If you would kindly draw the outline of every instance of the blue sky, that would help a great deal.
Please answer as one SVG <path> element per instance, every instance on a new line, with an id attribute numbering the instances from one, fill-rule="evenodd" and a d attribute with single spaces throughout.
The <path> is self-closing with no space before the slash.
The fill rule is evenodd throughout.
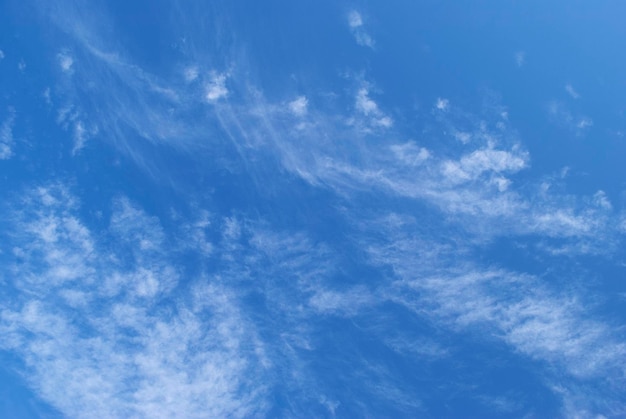
<path id="1" fill-rule="evenodd" d="M 626 213 L 623 157 L 626 152 L 624 5 L 611 1 L 588 2 L 412 1 L 381 2 L 73 1 L 0 1 L 0 362 L 0 417 L 459 417 L 616 418 L 626 416 L 625 255 Z"/>

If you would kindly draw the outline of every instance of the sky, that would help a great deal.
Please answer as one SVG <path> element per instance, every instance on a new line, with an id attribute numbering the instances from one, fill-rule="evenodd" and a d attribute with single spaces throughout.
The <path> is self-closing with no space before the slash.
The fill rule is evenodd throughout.
<path id="1" fill-rule="evenodd" d="M 0 403 L 1 418 L 214 418 L 218 417 L 421 418 L 626 418 L 626 251 L 626 109 L 625 4 L 615 1 L 375 1 L 75 0 L 0 0 Z"/>

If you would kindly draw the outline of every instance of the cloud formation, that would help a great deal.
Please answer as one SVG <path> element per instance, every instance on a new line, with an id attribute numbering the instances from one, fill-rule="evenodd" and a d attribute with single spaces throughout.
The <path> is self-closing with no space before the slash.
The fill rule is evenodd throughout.
<path id="1" fill-rule="evenodd" d="M 299 96 L 288 104 L 290 112 L 296 116 L 302 116 L 307 113 L 308 101 L 305 96 Z"/>
<path id="2" fill-rule="evenodd" d="M 14 143 L 13 132 L 13 127 L 15 119 L 15 111 L 11 108 L 9 108 L 8 113 L 9 114 L 4 121 L 0 126 L 0 160 L 5 160 L 10 158 L 13 156 L 13 152 L 12 148 Z"/>
<path id="3" fill-rule="evenodd" d="M 86 219 L 79 200 L 67 186 L 57 184 L 35 187 L 11 204 L 11 236 L 2 252 L 15 256 L 9 280 L 17 295 L 0 313 L 5 348 L 25 361 L 25 376 L 43 398 L 71 417 L 89 411 L 101 416 L 255 416 L 272 412 L 272 393 L 290 400 L 293 416 L 311 413 L 310 407 L 358 415 L 381 400 L 412 414 L 422 407 L 422 393 L 357 343 L 342 340 L 343 332 L 327 340 L 326 322 L 337 324 L 394 354 L 399 364 L 413 366 L 450 356 L 455 351 L 433 337 L 409 333 L 423 321 L 438 330 L 505 347 L 502 351 L 539 366 L 547 387 L 562 395 L 566 408 L 594 411 L 603 403 L 620 406 L 615 395 L 623 389 L 624 342 L 612 323 L 595 312 L 584 285 L 560 288 L 563 273 L 528 274 L 482 258 L 489 246 L 510 245 L 514 250 L 531 249 L 535 258 L 552 262 L 610 254 L 624 233 L 613 228 L 624 220 L 605 191 L 573 196 L 555 187 L 555 179 L 531 172 L 532 158 L 502 110 L 478 115 L 459 109 L 441 97 L 423 113 L 405 113 L 379 98 L 369 82 L 287 100 L 252 83 L 248 70 L 204 73 L 201 68 L 226 68 L 201 61 L 201 54 L 184 58 L 175 78 L 159 77 L 120 54 L 97 48 L 96 36 L 82 37 L 81 68 L 57 112 L 59 125 L 73 136 L 75 155 L 99 126 L 119 152 L 128 154 L 147 172 L 151 166 L 141 147 L 144 140 L 193 166 L 214 165 L 228 189 L 246 189 L 264 204 L 270 221 L 252 217 L 241 206 L 228 215 L 202 211 L 168 220 L 150 214 L 126 196 L 115 197 L 98 228 Z M 588 129 L 591 119 L 576 116 L 559 102 L 548 110 L 554 122 L 574 131 Z M 327 383 L 343 383 L 335 370 L 363 384 L 367 400 L 329 387 Z M 348 14 L 348 24 L 359 45 L 374 47 L 358 11 Z M 304 231 L 274 228 L 283 218 L 298 217 L 301 209 L 315 214 L 299 225 Z M 201 261 L 196 273 L 180 268 L 184 257 Z M 388 327 L 397 312 L 408 313 L 396 327 Z M 318 231 L 331 228 L 334 242 L 324 241 Z M 185 196 L 208 194 L 202 171 L 202 187 Z M 580 388 L 593 385 L 607 391 L 585 394 Z M 95 80 L 88 96 L 83 90 L 87 77 Z M 71 71 L 74 61 L 59 61 L 62 70 Z M 309 193 L 322 210 L 308 208 Z M 419 130 L 406 121 L 427 120 Z M 292 204 L 284 214 L 275 202 Z M 173 171 L 164 174 L 176 190 Z M 82 80 L 83 64 L 93 70 Z M 228 190 L 225 206 L 237 192 Z M 515 62 L 525 64 L 521 52 Z"/>
<path id="4" fill-rule="evenodd" d="M 205 97 L 208 103 L 213 103 L 227 96 L 229 92 L 226 86 L 227 74 L 213 73 L 210 78 L 205 87 Z"/>
<path id="5" fill-rule="evenodd" d="M 566 84 L 565 88 L 566 92 L 570 95 L 571 98 L 576 99 L 580 98 L 580 97 L 579 93 L 575 90 L 571 84 Z"/>
<path id="6" fill-rule="evenodd" d="M 552 122 L 557 125 L 568 130 L 578 136 L 582 136 L 586 134 L 589 129 L 593 126 L 593 121 L 590 117 L 583 115 L 577 115 L 571 112 L 571 111 L 564 103 L 557 101 L 551 101 L 547 108 L 549 117 Z"/>
<path id="7" fill-rule="evenodd" d="M 47 185 L 28 192 L 23 198 L 24 206 L 10 215 L 14 223 L 12 251 L 17 261 L 9 267 L 17 294 L 0 312 L 0 328 L 6 338 L 0 345 L 19 354 L 25 361 L 25 376 L 42 397 L 67 416 L 80 417 L 87 411 L 100 417 L 161 417 L 181 414 L 187 417 L 225 416 L 244 417 L 262 412 L 263 405 L 258 399 L 264 387 L 242 381 L 242 377 L 261 373 L 254 335 L 239 311 L 234 294 L 207 278 L 198 278 L 174 300 L 172 293 L 180 283 L 181 275 L 165 249 L 166 245 L 160 223 L 124 198 L 114 203 L 109 229 L 112 241 L 97 238 L 76 215 L 79 202 L 64 185 Z M 109 246 L 114 242 L 118 251 Z"/>
<path id="8" fill-rule="evenodd" d="M 393 124 L 393 120 L 379 109 L 378 105 L 369 95 L 369 86 L 366 84 L 359 88 L 356 95 L 355 103 L 355 107 L 358 112 L 367 118 L 369 125 L 373 127 L 390 128 Z"/>
<path id="9" fill-rule="evenodd" d="M 61 69 L 63 72 L 71 74 L 73 70 L 72 67 L 74 63 L 74 61 L 72 57 L 67 53 L 63 52 L 58 54 L 57 58 L 58 58 L 59 65 Z"/>
<path id="10" fill-rule="evenodd" d="M 359 45 L 371 48 L 374 48 L 375 44 L 374 41 L 369 34 L 365 31 L 364 27 L 364 23 L 361 14 L 354 10 L 348 13 L 348 24 L 357 43 Z"/>

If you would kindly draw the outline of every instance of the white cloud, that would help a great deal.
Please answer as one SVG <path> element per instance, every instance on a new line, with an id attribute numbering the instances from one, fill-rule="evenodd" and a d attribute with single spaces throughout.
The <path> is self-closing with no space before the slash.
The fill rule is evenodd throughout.
<path id="1" fill-rule="evenodd" d="M 86 132 L 84 127 L 82 121 L 77 121 L 74 125 L 74 145 L 72 149 L 72 154 L 74 155 L 83 148 L 86 141 Z"/>
<path id="2" fill-rule="evenodd" d="M 589 127 L 593 126 L 593 122 L 590 118 L 586 117 L 582 117 L 577 120 L 576 124 L 576 128 L 580 129 L 578 130 L 583 130 Z"/>
<path id="3" fill-rule="evenodd" d="M 437 98 L 435 105 L 435 108 L 441 111 L 447 111 L 449 107 L 449 100 L 447 99 L 441 98 Z"/>
<path id="4" fill-rule="evenodd" d="M 194 81 L 198 78 L 199 74 L 199 70 L 197 66 L 189 66 L 191 67 L 187 67 L 184 71 L 184 78 L 187 83 L 190 83 Z"/>
<path id="5" fill-rule="evenodd" d="M 522 67 L 525 63 L 526 59 L 526 55 L 525 52 L 521 51 L 517 51 L 514 56 L 515 62 L 518 67 Z"/>
<path id="6" fill-rule="evenodd" d="M 356 11 L 351 11 L 348 15 L 348 21 L 350 28 L 354 29 L 363 26 L 363 22 L 360 14 Z"/>
<path id="7" fill-rule="evenodd" d="M 522 169 L 526 166 L 526 158 L 524 154 L 518 155 L 514 154 L 508 151 L 489 149 L 480 149 L 462 157 L 459 161 L 444 161 L 442 169 L 444 176 L 454 182 L 459 182 L 473 180 L 485 172 L 493 172 L 497 173 L 504 172 L 516 172 Z"/>
<path id="8" fill-rule="evenodd" d="M 71 74 L 73 71 L 72 67 L 74 62 L 73 58 L 68 54 L 64 52 L 65 53 L 59 53 L 57 56 L 59 64 L 60 67 L 63 72 Z"/>
<path id="9" fill-rule="evenodd" d="M 222 73 L 223 74 L 214 73 L 209 81 L 205 87 L 205 97 L 208 102 L 211 103 L 217 102 L 219 100 L 226 97 L 229 93 L 229 92 L 226 86 L 227 75 Z"/>
<path id="10" fill-rule="evenodd" d="M 314 291 L 314 295 L 309 300 L 309 305 L 316 311 L 325 314 L 330 314 L 344 316 L 354 316 L 365 307 L 370 308 L 376 304 L 376 300 L 366 288 L 362 287 L 356 287 L 343 292 L 324 289 L 318 289 Z"/>
<path id="11" fill-rule="evenodd" d="M 579 93 L 575 90 L 571 84 L 566 84 L 565 89 L 568 94 L 574 99 L 578 99 L 580 97 Z"/>
<path id="12" fill-rule="evenodd" d="M 13 134 L 13 128 L 15 117 L 15 111 L 10 107 L 8 116 L 0 126 L 0 160 L 5 160 L 11 158 L 13 155 L 13 151 L 12 149 L 14 141 Z"/>
<path id="13" fill-rule="evenodd" d="M 593 202 L 599 207 L 607 210 L 611 210 L 612 208 L 611 202 L 609 200 L 605 192 L 601 190 L 598 190 L 593 196 Z"/>
<path id="14" fill-rule="evenodd" d="M 290 112 L 296 116 L 303 116 L 307 113 L 308 101 L 305 96 L 299 96 L 288 104 Z"/>
<path id="15" fill-rule="evenodd" d="M 361 112 L 366 115 L 375 114 L 380 113 L 377 105 L 373 100 L 368 97 L 369 93 L 367 88 L 359 88 L 356 98 L 356 108 Z"/>
<path id="16" fill-rule="evenodd" d="M 620 368 L 624 347 L 612 334 L 611 326 L 594 319 L 592 310 L 585 311 L 584 292 L 557 290 L 541 278 L 498 269 L 480 269 L 470 264 L 471 242 L 497 237 L 526 239 L 538 236 L 573 245 L 584 241 L 605 243 L 608 206 L 600 193 L 591 198 L 572 197 L 541 189 L 530 179 L 522 189 L 505 177 L 528 166 L 528 155 L 511 145 L 517 136 L 501 123 L 495 133 L 479 128 L 474 118 L 465 124 L 446 121 L 448 132 L 468 133 L 458 139 L 464 144 L 442 150 L 434 137 L 410 144 L 402 143 L 406 133 L 390 131 L 364 142 L 362 126 L 392 125 L 365 87 L 355 94 L 355 109 L 363 124 L 343 125 L 344 115 L 316 113 L 313 123 L 296 134 L 282 125 L 286 104 L 268 105 L 257 91 L 244 106 L 224 110 L 217 121 L 252 173 L 268 169 L 259 158 L 259 148 L 276 154 L 286 169 L 314 185 L 336 191 L 345 203 L 342 214 L 365 239 L 359 248 L 386 267 L 374 293 L 355 286 L 357 306 L 350 316 L 382 300 L 396 302 L 433 321 L 435 325 L 502 342 L 518 353 L 540 360 L 567 379 L 602 373 L 605 365 Z M 316 341 L 306 329 L 312 312 L 342 316 L 341 303 L 350 303 L 350 294 L 327 286 L 324 281 L 337 275 L 329 261 L 339 253 L 297 235 L 279 235 L 252 229 L 237 217 L 224 218 L 215 229 L 220 244 L 209 246 L 212 256 L 227 268 L 201 279 L 190 294 L 195 304 L 188 304 L 184 295 L 173 298 L 166 283 L 185 284 L 164 250 L 169 244 L 156 218 L 147 215 L 131 203 L 115 206 L 109 233 L 121 239 L 125 251 L 113 249 L 95 239 L 92 253 L 73 252 L 85 257 L 39 271 L 23 280 L 49 277 L 70 285 L 94 273 L 102 276 L 102 286 L 64 289 L 61 297 L 75 305 L 106 294 L 123 301 L 104 301 L 105 314 L 80 311 L 90 321 L 107 318 L 109 328 L 100 341 L 88 341 L 72 327 L 78 327 L 68 313 L 42 303 L 5 308 L 8 341 L 15 342 L 42 325 L 61 325 L 51 344 L 41 339 L 35 350 L 10 343 L 22 354 L 35 353 L 29 361 L 35 372 L 33 381 L 58 384 L 66 377 L 52 367 L 69 365 L 87 372 L 77 382 L 88 376 L 98 377 L 101 394 L 90 398 L 85 388 L 66 387 L 73 398 L 51 392 L 46 398 L 64 403 L 64 413 L 85 412 L 94 404 L 102 414 L 147 416 L 174 413 L 253 416 L 249 402 L 259 393 L 242 377 L 257 376 L 256 364 L 263 364 L 252 338 L 254 329 L 238 311 L 239 301 L 225 284 L 252 284 L 272 313 L 271 333 L 284 339 L 272 348 L 292 362 L 287 369 L 299 384 L 308 371 L 298 362 L 298 350 L 314 350 Z M 132 101 L 126 101 L 111 113 L 142 133 L 161 138 L 180 138 L 156 123 L 168 115 L 146 92 L 146 78 L 118 63 L 114 69 L 149 109 L 138 115 Z M 372 212 L 390 209 L 389 196 L 400 197 L 408 212 L 427 204 L 433 219 L 452 224 L 444 239 L 430 233 L 431 226 L 414 230 L 397 220 L 385 223 L 402 225 L 410 239 L 394 230 L 366 226 Z M 76 213 L 44 214 L 35 218 L 38 234 L 29 230 L 20 247 L 23 253 L 57 261 L 45 246 L 70 246 L 65 225 Z M 206 101 L 218 100 L 228 94 L 225 79 L 215 74 L 206 86 Z M 178 301 L 168 313 L 154 311 L 152 301 Z M 134 356 L 126 356 L 124 341 L 136 335 Z M 362 17 L 347 19 L 351 30 L 363 29 Z M 365 198 L 351 206 L 349 197 L 356 191 Z M 142 384 L 137 393 L 127 383 L 133 380 Z M 139 233 L 128 219 L 141 219 Z M 210 348 L 202 356 L 193 351 L 193 347 Z M 570 115 L 574 128 L 585 120 Z M 204 337 L 198 324 L 210 325 Z M 386 275 L 399 280 L 390 288 Z M 56 356 L 69 347 L 68 359 Z M 381 237 L 389 240 L 381 246 L 374 241 Z M 200 231 L 199 239 L 208 243 L 207 235 Z M 452 118 L 450 114 L 437 114 L 438 119 Z M 137 410 L 136 399 L 148 410 Z M 129 266 L 120 266 L 120 260 L 129 260 Z M 86 275 L 73 275 L 84 267 Z M 36 270 L 29 264 L 22 272 Z M 454 249 L 446 255 L 441 248 Z M 254 356 L 246 350 L 255 346 Z"/>
<path id="17" fill-rule="evenodd" d="M 377 240 L 365 239 L 362 245 L 367 246 L 373 264 L 388 266 L 396 279 L 393 288 L 381 293 L 391 300 L 438 324 L 454 328 L 463 333 L 473 333 L 489 336 L 489 341 L 499 340 L 511 347 L 514 352 L 550 364 L 550 370 L 545 372 L 545 378 L 560 383 L 566 382 L 565 389 L 576 393 L 580 382 L 594 383 L 601 376 L 603 390 L 619 391 L 624 384 L 624 367 L 621 360 L 626 353 L 626 345 L 613 325 L 602 320 L 602 316 L 595 314 L 585 295 L 576 288 L 564 289 L 549 279 L 504 270 L 482 269 L 472 266 L 470 253 L 460 243 L 450 247 L 426 237 L 417 220 L 400 220 L 395 216 L 395 223 L 383 218 L 371 224 L 362 224 L 367 231 L 376 231 Z M 594 400 L 594 396 L 578 393 L 581 398 L 578 402 L 584 405 Z M 603 380 L 608 377 L 613 381 L 610 385 Z"/>
<path id="18" fill-rule="evenodd" d="M 431 156 L 429 151 L 425 148 L 419 146 L 413 142 L 409 142 L 402 144 L 395 144 L 390 147 L 392 151 L 399 160 L 403 163 L 410 166 L 417 166 L 422 164 Z"/>
<path id="19" fill-rule="evenodd" d="M 58 109 L 56 122 L 66 131 L 71 132 L 73 142 L 71 151 L 71 155 L 74 156 L 78 154 L 84 148 L 86 143 L 90 138 L 98 133 L 98 126 L 93 126 L 89 127 L 83 119 L 82 113 L 72 105 L 68 105 Z"/>
<path id="20" fill-rule="evenodd" d="M 547 108 L 549 117 L 552 122 L 561 127 L 565 128 L 579 136 L 584 135 L 593 124 L 593 120 L 587 116 L 581 115 L 574 115 L 566 105 L 557 101 L 551 101 Z"/>
<path id="21" fill-rule="evenodd" d="M 165 251 L 167 245 L 158 219 L 147 215 L 123 197 L 115 203 L 111 223 L 111 234 L 122 239 L 110 242 L 105 231 L 94 234 L 77 216 L 78 204 L 63 185 L 54 185 L 40 188 L 26 195 L 8 216 L 13 223 L 13 245 L 22 262 L 8 265 L 16 295 L 4 303 L 0 314 L 1 348 L 14 352 L 23 362 L 27 381 L 40 396 L 68 417 L 81 417 L 87 411 L 98 417 L 225 417 L 249 417 L 263 414 L 264 380 L 248 380 L 244 377 L 262 377 L 264 369 L 260 360 L 263 350 L 249 322 L 240 314 L 237 297 L 218 283 L 201 278 L 187 278 L 192 284 L 173 294 L 179 275 L 170 254 Z"/>
<path id="22" fill-rule="evenodd" d="M 361 87 L 357 92 L 355 100 L 355 109 L 368 118 L 369 125 L 376 127 L 389 128 L 393 125 L 393 120 L 382 112 L 375 101 L 369 97 L 369 91 L 367 87 Z"/>
<path id="23" fill-rule="evenodd" d="M 472 136 L 470 133 L 461 131 L 455 131 L 454 133 L 454 137 L 459 141 L 464 144 L 465 144 L 469 143 L 472 138 Z"/>
<path id="24" fill-rule="evenodd" d="M 365 46 L 370 48 L 374 48 L 375 43 L 369 34 L 365 31 L 363 27 L 364 25 L 363 20 L 359 12 L 355 11 L 351 11 L 348 15 L 348 24 L 358 45 Z"/>

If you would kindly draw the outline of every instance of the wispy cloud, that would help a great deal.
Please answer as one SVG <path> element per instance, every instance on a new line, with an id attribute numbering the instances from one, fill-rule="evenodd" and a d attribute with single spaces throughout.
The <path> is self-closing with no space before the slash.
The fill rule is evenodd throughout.
<path id="1" fill-rule="evenodd" d="M 565 89 L 565 90 L 573 99 L 577 99 L 581 97 L 580 96 L 579 94 L 574 88 L 571 84 L 566 84 Z"/>
<path id="2" fill-rule="evenodd" d="M 257 361 L 261 349 L 253 339 L 254 333 L 240 312 L 236 298 L 230 291 L 206 278 L 197 278 L 191 287 L 172 294 L 181 277 L 176 266 L 164 252 L 166 245 L 160 223 L 123 197 L 114 204 L 110 232 L 122 248 L 115 250 L 103 236 L 96 237 L 76 215 L 78 202 L 64 185 L 48 185 L 34 190 L 24 196 L 19 210 L 12 211 L 11 250 L 17 260 L 8 267 L 12 274 L 15 298 L 0 311 L 0 327 L 5 337 L 0 345 L 15 352 L 24 360 L 27 379 L 42 397 L 68 416 L 79 417 L 87 410 L 100 417 L 183 415 L 187 417 L 224 416 L 246 417 L 264 411 L 259 398 L 264 392 L 262 383 L 252 385 L 241 378 L 248 374 L 257 375 L 264 370 Z"/>
<path id="3" fill-rule="evenodd" d="M 71 154 L 72 156 L 76 155 L 84 148 L 86 143 L 90 138 L 98 133 L 98 128 L 95 126 L 87 127 L 84 117 L 78 109 L 71 105 L 59 108 L 56 121 L 65 131 L 69 131 L 71 133 L 73 144 L 71 150 Z"/>
<path id="4" fill-rule="evenodd" d="M 355 107 L 357 111 L 368 119 L 368 125 L 373 127 L 390 128 L 393 124 L 393 120 L 387 115 L 380 110 L 378 105 L 374 100 L 370 98 L 369 86 L 366 84 L 358 89 L 355 100 Z"/>
<path id="5" fill-rule="evenodd" d="M 308 99 L 304 96 L 300 96 L 288 103 L 289 111 L 296 116 L 302 116 L 306 114 L 308 106 Z"/>
<path id="6" fill-rule="evenodd" d="M 551 101 L 548 105 L 548 115 L 551 121 L 559 126 L 563 127 L 577 135 L 580 136 L 584 135 L 593 125 L 593 121 L 590 117 L 583 115 L 574 115 L 567 106 L 561 102 L 557 101 Z"/>
<path id="7" fill-rule="evenodd" d="M 226 137 L 242 161 L 222 165 L 226 171 L 241 171 L 264 187 L 268 172 L 293 175 L 336 198 L 327 210 L 350 227 L 336 247 L 293 231 L 277 233 L 265 224 L 233 215 L 211 219 L 206 215 L 182 222 L 179 234 L 190 238 L 187 248 L 176 239 L 177 252 L 197 245 L 215 268 L 187 278 L 178 268 L 168 235 L 158 220 L 124 197 L 115 199 L 106 232 L 92 232 L 60 189 L 43 188 L 26 199 L 28 214 L 17 222 L 18 239 L 12 250 L 24 265 L 12 265 L 20 298 L 1 313 L 6 345 L 21 355 L 32 370 L 32 384 L 68 414 L 93 410 L 105 416 L 176 414 L 249 416 L 266 412 L 265 387 L 245 377 L 278 377 L 288 383 L 289 391 L 309 395 L 327 410 L 344 408 L 320 390 L 315 368 L 307 366 L 308 355 L 328 343 L 319 338 L 319 318 L 368 319 L 359 324 L 375 323 L 390 313 L 379 308 L 385 304 L 427 319 L 438 328 L 505 345 L 513 353 L 550 367 L 545 380 L 598 384 L 597 377 L 611 377 L 597 386 L 616 393 L 623 389 L 623 343 L 614 326 L 588 306 L 585 287 L 561 289 L 541 276 L 479 263 L 474 256 L 498 240 L 531 243 L 541 258 L 610 252 L 621 233 L 613 228 L 621 220 L 607 193 L 573 196 L 553 188 L 553 180 L 531 172 L 531 157 L 501 111 L 479 116 L 461 112 L 441 97 L 425 115 L 436 129 L 407 132 L 390 118 L 390 111 L 366 82 L 343 90 L 350 93 L 309 110 L 306 96 L 273 102 L 241 72 L 205 73 L 195 69 L 172 81 L 161 79 L 115 55 L 90 47 L 95 73 L 103 86 L 99 102 L 108 109 L 93 122 L 117 138 L 119 150 L 134 150 L 126 130 L 176 149 L 192 150 L 195 159 Z M 359 375 L 375 378 L 370 396 L 415 406 L 418 399 L 374 361 L 359 352 Z M 429 358 L 449 356 L 450 351 L 431 342 L 420 353 L 417 337 L 400 334 L 379 339 L 389 348 L 414 363 L 418 353 Z M 548 114 L 565 127 L 585 130 L 592 122 L 559 105 Z M 71 397 L 58 393 L 69 366 L 85 381 L 87 376 L 102 377 L 92 386 L 66 385 Z M 358 42 L 373 47 L 359 12 L 348 15 L 348 24 Z M 253 315 L 244 315 L 242 300 L 263 301 Z M 79 120 L 71 106 L 60 121 L 70 127 Z M 373 271 L 352 273 L 346 260 L 357 261 Z M 211 113 L 198 119 L 194 112 L 208 101 Z M 360 249 L 356 257 L 341 259 L 351 246 Z M 31 344 L 24 337 L 35 330 L 37 339 Z M 339 360 L 346 354 L 346 346 L 335 350 Z M 575 384 L 567 385 L 564 392 L 576 393 Z M 519 66 L 524 65 L 524 53 L 515 58 Z M 75 309 L 85 321 L 78 324 Z M 132 151 L 139 162 L 142 153 Z"/>
<path id="8" fill-rule="evenodd" d="M 73 57 L 66 52 L 62 52 L 57 55 L 58 62 L 60 67 L 63 72 L 70 74 L 73 72 L 73 68 L 74 61 Z"/>
<path id="9" fill-rule="evenodd" d="M 357 43 L 357 44 L 371 48 L 374 48 L 375 44 L 374 41 L 369 34 L 365 31 L 363 19 L 360 13 L 354 10 L 348 13 L 348 24 Z"/>
<path id="10" fill-rule="evenodd" d="M 574 287 L 565 290 L 539 277 L 503 270 L 481 269 L 473 264 L 467 248 L 448 242 L 432 243 L 424 232 L 424 228 L 414 219 L 396 217 L 380 218 L 370 225 L 363 224 L 364 228 L 378 231 L 382 240 L 378 246 L 368 239 L 362 244 L 368 247 L 373 263 L 389 266 L 396 280 L 392 288 L 386 292 L 386 297 L 418 314 L 431 317 L 435 322 L 445 324 L 465 332 L 487 333 L 494 339 L 502 340 L 515 351 L 538 361 L 548 363 L 559 370 L 550 378 L 562 383 L 562 374 L 569 376 L 567 390 L 578 395 L 571 397 L 567 403 L 574 402 L 578 409 L 602 409 L 603 403 L 613 403 L 610 396 L 597 404 L 604 396 L 599 393 L 589 398 L 579 392 L 576 383 L 611 377 L 613 392 L 625 385 L 623 378 L 624 369 L 620 361 L 626 351 L 626 346 L 612 325 L 588 309 L 591 305 Z"/>
<path id="11" fill-rule="evenodd" d="M 0 127 L 0 160 L 4 160 L 8 159 L 14 154 L 12 149 L 14 141 L 13 134 L 13 127 L 15 119 L 15 111 L 10 107 L 8 111 L 9 114 L 4 121 Z"/>
<path id="12" fill-rule="evenodd" d="M 197 66 L 190 66 L 185 69 L 183 73 L 185 81 L 188 83 L 190 83 L 198 79 L 199 74 L 199 70 Z"/>
<path id="13" fill-rule="evenodd" d="M 518 67 L 522 67 L 525 64 L 526 60 L 526 53 L 523 51 L 519 51 L 514 54 L 514 58 L 515 62 Z"/>

